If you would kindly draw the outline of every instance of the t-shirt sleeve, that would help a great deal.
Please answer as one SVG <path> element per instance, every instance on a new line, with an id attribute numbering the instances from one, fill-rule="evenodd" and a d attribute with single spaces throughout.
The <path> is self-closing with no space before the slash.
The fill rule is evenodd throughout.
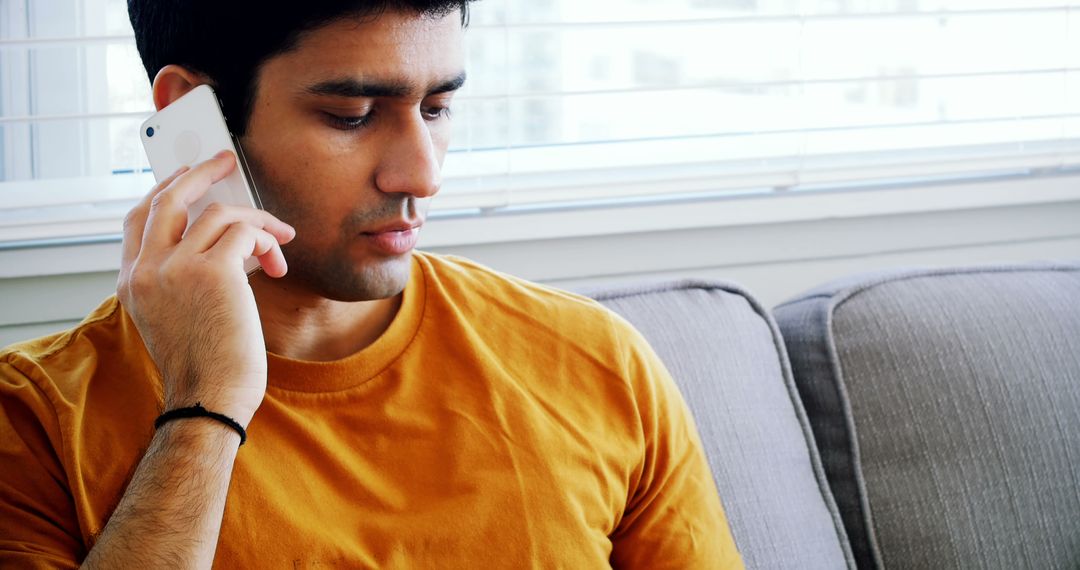
<path id="1" fill-rule="evenodd" d="M 621 569 L 743 569 L 743 563 L 734 543 L 693 418 L 673 379 L 644 338 L 625 321 L 615 318 L 625 358 L 625 372 L 635 394 L 644 440 L 644 453 L 632 484 L 627 506 L 616 530 L 611 537 L 613 548 L 610 559 L 613 567 Z"/>
<path id="2" fill-rule="evenodd" d="M 48 568 L 77 568 L 82 545 L 75 512 L 67 485 L 65 472 L 52 442 L 58 440 L 54 409 L 37 385 L 8 363 L 0 362 L 0 466 L 0 540 L 0 568 L 13 569 Z"/>

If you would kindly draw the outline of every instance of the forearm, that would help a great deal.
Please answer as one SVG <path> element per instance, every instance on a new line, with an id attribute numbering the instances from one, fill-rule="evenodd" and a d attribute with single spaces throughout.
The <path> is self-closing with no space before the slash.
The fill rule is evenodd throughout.
<path id="1" fill-rule="evenodd" d="M 171 421 L 158 430 L 118 505 L 102 533 L 84 561 L 83 568 L 108 568 L 127 567 L 210 568 L 214 557 L 232 471 L 240 439 L 238 435 L 226 426 L 205 417 Z"/>

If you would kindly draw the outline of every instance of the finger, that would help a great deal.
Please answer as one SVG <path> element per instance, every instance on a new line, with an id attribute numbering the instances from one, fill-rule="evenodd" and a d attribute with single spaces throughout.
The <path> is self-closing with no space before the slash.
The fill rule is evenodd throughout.
<path id="1" fill-rule="evenodd" d="M 154 186 L 126 215 L 123 228 L 122 266 L 128 266 L 135 260 L 141 248 L 142 239 L 151 202 L 155 196 L 167 187 L 179 176 L 189 170 L 190 166 L 184 165 L 175 172 Z"/>
<path id="2" fill-rule="evenodd" d="M 179 251 L 185 250 L 194 253 L 203 253 L 216 244 L 231 225 L 237 223 L 244 223 L 266 231 L 275 237 L 279 244 L 289 243 L 295 236 L 295 230 L 268 212 L 248 207 L 219 204 L 211 204 L 191 226 L 181 240 Z"/>
<path id="3" fill-rule="evenodd" d="M 228 151 L 223 151 L 210 159 L 198 164 L 182 174 L 152 199 L 142 239 L 143 247 L 164 250 L 176 245 L 180 240 L 187 225 L 187 210 L 190 205 L 202 197 L 212 185 L 228 176 L 236 166 L 235 155 Z"/>
<path id="4" fill-rule="evenodd" d="M 244 260 L 252 257 L 258 257 L 265 273 L 272 277 L 281 277 L 287 272 L 287 265 L 276 238 L 268 232 L 243 223 L 236 223 L 229 226 L 222 236 L 207 253 L 208 256 L 219 260 L 223 263 L 235 263 L 242 268 Z"/>
<path id="5" fill-rule="evenodd" d="M 288 272 L 288 267 L 281 249 L 279 243 L 275 241 L 270 249 L 266 252 L 257 256 L 263 272 L 269 276 L 275 278 L 283 277 Z"/>

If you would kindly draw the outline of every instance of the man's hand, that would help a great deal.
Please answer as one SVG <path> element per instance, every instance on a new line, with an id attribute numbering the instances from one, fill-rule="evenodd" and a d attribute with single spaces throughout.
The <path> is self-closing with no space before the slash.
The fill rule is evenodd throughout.
<path id="1" fill-rule="evenodd" d="M 160 183 L 129 213 L 124 223 L 123 254 L 117 289 L 120 302 L 130 314 L 163 378 L 165 409 L 184 407 L 200 402 L 207 409 L 230 416 L 246 426 L 261 403 L 266 389 L 266 363 L 265 346 L 256 304 L 242 265 L 247 258 L 257 256 L 266 275 L 279 278 L 288 271 L 280 246 L 294 238 L 295 230 L 269 213 L 251 208 L 211 204 L 186 232 L 188 206 L 204 195 L 212 184 L 226 177 L 236 166 L 235 154 L 224 152 L 189 169 L 185 167 Z"/>

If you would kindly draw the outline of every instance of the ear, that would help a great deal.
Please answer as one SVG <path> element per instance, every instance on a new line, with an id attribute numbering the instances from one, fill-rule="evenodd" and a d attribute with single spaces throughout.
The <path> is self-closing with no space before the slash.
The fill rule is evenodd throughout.
<path id="1" fill-rule="evenodd" d="M 182 66 L 171 64 L 162 68 L 155 76 L 152 87 L 152 94 L 155 107 L 159 111 L 194 88 L 203 84 L 210 83 L 207 77 L 202 74 L 194 72 Z"/>

